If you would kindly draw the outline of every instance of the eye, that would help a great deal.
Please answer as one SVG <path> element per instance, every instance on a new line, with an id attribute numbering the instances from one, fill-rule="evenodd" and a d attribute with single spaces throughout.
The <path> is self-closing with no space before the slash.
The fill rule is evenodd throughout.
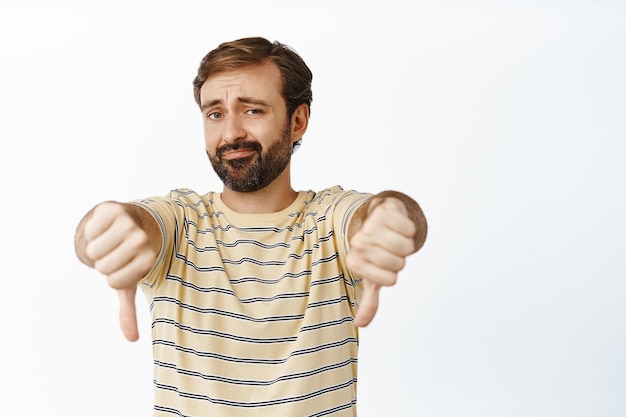
<path id="1" fill-rule="evenodd" d="M 255 116 L 260 115 L 262 114 L 262 110 L 254 108 L 252 109 L 248 109 L 245 113 L 251 116 Z"/>
<path id="2" fill-rule="evenodd" d="M 218 112 L 209 112 L 211 113 L 207 113 L 206 117 L 211 120 L 217 120 L 222 118 L 222 114 Z"/>

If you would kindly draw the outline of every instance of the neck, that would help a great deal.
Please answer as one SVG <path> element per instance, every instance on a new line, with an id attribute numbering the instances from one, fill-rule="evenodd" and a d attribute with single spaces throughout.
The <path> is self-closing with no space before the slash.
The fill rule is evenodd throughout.
<path id="1" fill-rule="evenodd" d="M 298 194 L 291 186 L 288 169 L 266 187 L 260 190 L 253 192 L 238 192 L 224 187 L 221 197 L 222 202 L 234 211 L 242 214 L 267 213 L 277 212 L 286 208 L 295 200 Z"/>

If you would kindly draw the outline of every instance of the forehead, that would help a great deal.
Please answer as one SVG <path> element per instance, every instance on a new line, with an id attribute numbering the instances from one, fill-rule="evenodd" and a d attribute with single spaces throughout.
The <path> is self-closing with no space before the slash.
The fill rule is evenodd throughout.
<path id="1" fill-rule="evenodd" d="M 209 101 L 218 100 L 225 100 L 229 98 L 235 99 L 238 97 L 249 97 L 267 100 L 282 100 L 282 77 L 277 65 L 271 62 L 267 62 L 262 64 L 247 66 L 238 69 L 218 72 L 209 76 L 200 89 L 200 97 L 201 105 Z"/>

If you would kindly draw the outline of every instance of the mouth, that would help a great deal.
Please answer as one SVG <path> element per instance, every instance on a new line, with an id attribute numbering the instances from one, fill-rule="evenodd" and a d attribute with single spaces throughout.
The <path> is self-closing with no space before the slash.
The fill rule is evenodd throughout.
<path id="1" fill-rule="evenodd" d="M 225 145 L 218 149 L 216 153 L 218 158 L 222 160 L 234 160 L 239 159 L 250 158 L 255 155 L 261 153 L 262 147 L 260 143 L 255 141 L 248 141 L 244 142 L 240 142 L 232 144 Z"/>
<path id="2" fill-rule="evenodd" d="M 229 160 L 245 158 L 251 157 L 253 155 L 257 153 L 255 150 L 245 149 L 239 149 L 237 150 L 232 150 L 224 152 L 220 154 L 220 158 L 225 160 Z"/>

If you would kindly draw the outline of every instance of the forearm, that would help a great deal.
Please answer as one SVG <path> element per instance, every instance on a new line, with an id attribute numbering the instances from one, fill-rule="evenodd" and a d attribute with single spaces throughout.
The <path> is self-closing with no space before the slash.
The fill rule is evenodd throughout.
<path id="1" fill-rule="evenodd" d="M 163 234 L 157 222 L 149 211 L 145 208 L 137 204 L 127 203 L 123 205 L 126 211 L 133 219 L 138 226 L 148 235 L 151 247 L 157 255 L 161 251 L 163 240 Z"/>

